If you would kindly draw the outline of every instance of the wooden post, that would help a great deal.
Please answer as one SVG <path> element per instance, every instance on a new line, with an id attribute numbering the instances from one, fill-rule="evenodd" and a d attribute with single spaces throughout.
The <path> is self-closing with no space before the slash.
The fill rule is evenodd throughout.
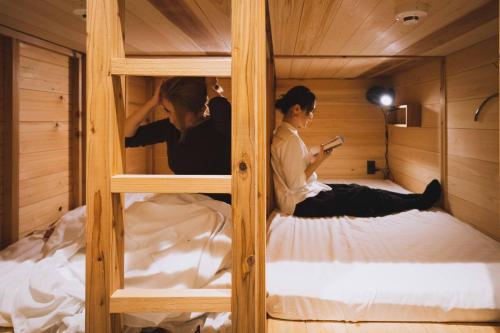
<path id="1" fill-rule="evenodd" d="M 13 38 L 2 38 L 3 46 L 5 53 L 5 70 L 4 93 L 5 121 L 6 129 L 4 133 L 4 141 L 5 145 L 4 158 L 4 172 L 6 176 L 4 179 L 5 220 L 1 224 L 2 229 L 0 243 L 0 249 L 16 241 L 19 236 L 19 110 L 18 87 L 19 49 L 19 41 Z"/>
<path id="2" fill-rule="evenodd" d="M 122 120 L 116 111 L 112 77 L 110 75 L 111 58 L 124 56 L 122 28 L 119 14 L 124 5 L 124 0 L 87 0 L 87 109 L 87 221 L 86 232 L 87 238 L 86 255 L 86 332 L 104 333 L 121 331 L 120 315 L 110 315 L 110 295 L 123 284 L 123 264 L 119 262 L 117 255 L 123 245 L 122 220 L 122 202 L 120 194 L 112 195 L 110 184 L 112 174 L 123 170 L 121 145 L 117 138 Z M 116 219 L 112 220 L 114 210 Z"/>
<path id="3" fill-rule="evenodd" d="M 265 332 L 265 228 L 266 214 L 265 189 L 266 167 L 265 163 L 266 95 L 266 13 L 265 0 L 232 0 L 232 95 L 233 107 L 232 138 L 232 202 L 233 233 L 232 304 L 232 328 L 235 333 L 246 333 Z"/>
<path id="4" fill-rule="evenodd" d="M 441 60 L 440 73 L 440 158 L 440 179 L 443 191 L 441 202 L 442 208 L 449 211 L 448 194 L 448 136 L 447 111 L 447 102 L 446 98 L 447 94 L 446 85 L 446 59 L 444 56 Z"/>
<path id="5" fill-rule="evenodd" d="M 81 103 L 82 95 L 82 87 L 81 56 L 75 55 L 70 58 L 70 134 L 69 138 L 70 150 L 71 193 L 70 209 L 83 205 L 83 189 L 85 185 L 83 182 L 84 162 L 83 157 L 83 151 L 85 148 L 83 143 L 82 102 Z"/>

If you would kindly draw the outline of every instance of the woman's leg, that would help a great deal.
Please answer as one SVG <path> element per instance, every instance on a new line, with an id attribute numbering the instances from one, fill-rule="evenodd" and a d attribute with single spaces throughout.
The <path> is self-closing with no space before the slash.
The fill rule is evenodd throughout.
<path id="1" fill-rule="evenodd" d="M 427 209 L 431 207 L 439 197 L 441 192 L 440 184 L 436 181 L 432 181 L 427 187 L 423 194 L 404 194 L 362 186 L 355 184 L 330 184 L 333 190 L 326 192 L 322 192 L 315 197 L 309 198 L 298 204 L 294 213 L 296 216 L 309 217 L 348 215 L 364 217 L 375 216 L 381 216 L 413 209 Z"/>

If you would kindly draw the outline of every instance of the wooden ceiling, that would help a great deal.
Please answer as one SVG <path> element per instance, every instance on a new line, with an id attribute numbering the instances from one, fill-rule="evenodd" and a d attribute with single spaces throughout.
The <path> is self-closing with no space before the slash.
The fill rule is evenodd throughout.
<path id="1" fill-rule="evenodd" d="M 430 5 L 429 16 L 415 26 L 405 26 L 394 20 L 394 9 L 397 2 L 403 0 L 268 0 L 277 73 L 278 78 L 344 78 L 367 77 L 385 73 L 401 65 L 408 65 L 412 59 L 392 58 L 390 56 L 442 56 L 474 44 L 498 34 L 498 0 L 423 0 Z M 179 54 L 228 54 L 230 50 L 230 0 L 126 0 L 126 54 L 174 55 Z M 83 52 L 85 49 L 85 21 L 72 13 L 75 6 L 85 0 L 0 0 L 0 24 L 56 43 Z M 350 56 L 383 56 L 379 58 L 331 58 L 338 55 Z"/>

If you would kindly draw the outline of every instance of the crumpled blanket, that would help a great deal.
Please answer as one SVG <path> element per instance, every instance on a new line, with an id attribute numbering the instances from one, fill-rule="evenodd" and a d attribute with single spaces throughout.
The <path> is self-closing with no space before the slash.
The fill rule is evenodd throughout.
<path id="1" fill-rule="evenodd" d="M 127 194 L 125 205 L 125 288 L 230 288 L 231 246 L 231 206 L 199 194 Z M 85 264 L 85 232 L 86 214 L 85 207 L 80 207 L 65 214 L 58 222 L 48 240 L 44 239 L 43 232 L 34 234 L 19 241 L 0 252 L 0 326 L 14 327 L 16 333 L 53 332 L 84 332 Z M 124 322 L 130 332 L 139 332 L 139 327 L 160 327 L 177 332 L 194 332 L 200 326 L 202 332 L 223 332 L 229 329 L 229 314 L 177 313 L 125 314 Z"/>

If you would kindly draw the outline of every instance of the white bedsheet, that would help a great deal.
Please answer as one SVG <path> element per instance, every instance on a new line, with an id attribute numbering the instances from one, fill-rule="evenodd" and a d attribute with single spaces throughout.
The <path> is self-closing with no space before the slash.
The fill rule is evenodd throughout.
<path id="1" fill-rule="evenodd" d="M 276 215 L 272 220 L 268 237 L 266 274 L 268 295 L 267 310 L 272 317 L 297 320 L 386 321 L 500 321 L 500 244 L 450 215 L 437 209 L 426 211 L 414 210 L 379 218 L 353 218 L 349 217 L 308 219 Z M 397 185 L 388 181 L 336 181 L 346 183 L 353 182 L 400 192 L 407 192 Z"/>
<path id="2" fill-rule="evenodd" d="M 230 288 L 231 210 L 230 206 L 202 195 L 168 195 L 135 194 L 127 196 L 125 223 L 125 287 L 133 288 Z M 54 232 L 46 243 L 39 234 L 23 239 L 0 253 L 0 326 L 13 326 L 16 332 L 28 333 L 35 332 L 84 332 L 85 260 L 85 207 L 80 207 L 66 214 L 58 223 Z M 185 313 L 181 314 L 129 314 L 124 317 L 125 326 L 134 327 L 160 326 L 176 332 L 193 332 L 198 325 L 203 326 L 202 332 L 224 332 L 228 327 L 229 314 L 216 314 Z"/>

